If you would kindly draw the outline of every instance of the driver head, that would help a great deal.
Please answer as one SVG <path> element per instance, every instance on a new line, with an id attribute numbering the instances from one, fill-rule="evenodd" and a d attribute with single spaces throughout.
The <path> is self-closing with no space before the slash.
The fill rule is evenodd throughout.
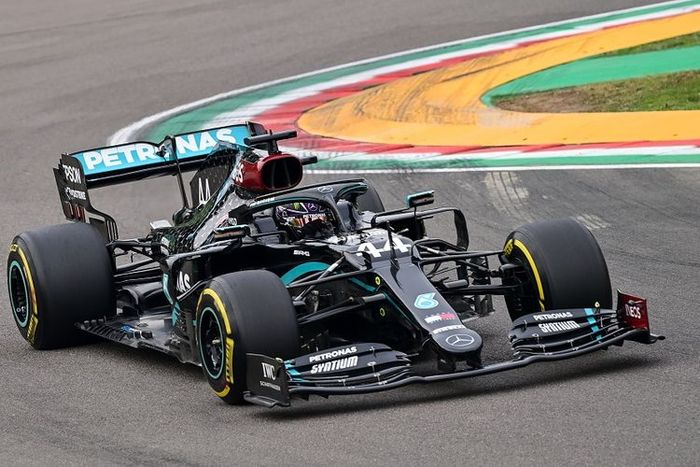
<path id="1" fill-rule="evenodd" d="M 292 232 L 296 238 L 303 238 L 317 234 L 324 227 L 330 222 L 330 212 L 326 207 L 314 202 L 297 202 L 279 206 L 274 208 L 274 217 L 280 227 Z"/>

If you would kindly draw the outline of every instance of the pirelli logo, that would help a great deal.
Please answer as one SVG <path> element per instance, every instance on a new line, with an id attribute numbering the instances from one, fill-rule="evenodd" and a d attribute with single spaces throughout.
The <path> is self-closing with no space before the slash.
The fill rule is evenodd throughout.
<path id="1" fill-rule="evenodd" d="M 234 341 L 230 338 L 226 338 L 226 370 L 225 368 L 226 373 L 225 377 L 226 381 L 232 384 L 234 383 L 233 376 L 233 359 Z"/>
<path id="2" fill-rule="evenodd" d="M 504 247 L 504 254 L 508 257 L 511 253 L 513 249 L 513 242 L 511 238 L 506 244 Z"/>
<path id="3" fill-rule="evenodd" d="M 27 339 L 32 345 L 35 341 L 35 337 L 36 331 L 38 324 L 38 320 L 36 316 L 32 315 L 30 320 L 28 329 L 27 334 Z"/>

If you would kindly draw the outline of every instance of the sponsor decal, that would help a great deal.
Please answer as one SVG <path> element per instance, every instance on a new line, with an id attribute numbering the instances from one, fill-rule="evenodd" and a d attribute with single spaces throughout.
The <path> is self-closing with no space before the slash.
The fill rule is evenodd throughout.
<path id="1" fill-rule="evenodd" d="M 307 224 L 318 220 L 325 221 L 328 217 L 324 214 L 305 214 L 298 218 L 291 218 L 290 220 L 292 224 L 298 227 L 301 227 Z M 310 211 L 314 209 L 309 209 Z"/>
<path id="2" fill-rule="evenodd" d="M 279 392 L 281 392 L 281 388 L 279 385 L 262 380 L 258 382 L 259 383 L 261 387 L 266 387 L 270 388 Z"/>
<path id="3" fill-rule="evenodd" d="M 191 285 L 190 284 L 190 278 L 189 274 L 180 271 L 176 283 L 176 290 L 181 293 L 183 293 L 190 289 Z"/>
<path id="4" fill-rule="evenodd" d="M 201 153 L 212 149 L 220 142 L 224 142 L 236 144 L 236 138 L 233 134 L 233 128 L 222 128 L 222 129 L 211 131 L 206 131 L 179 136 L 177 136 L 175 140 L 178 153 L 178 157 L 190 153 Z"/>
<path id="5" fill-rule="evenodd" d="M 156 154 L 156 146 L 142 143 L 136 143 L 80 153 L 75 155 L 81 162 L 87 174 L 100 172 L 118 168 L 146 164 L 156 162 L 163 159 Z"/>
<path id="6" fill-rule="evenodd" d="M 555 319 L 569 318 L 573 318 L 573 314 L 570 312 L 559 312 L 555 313 L 534 314 L 532 315 L 535 320 L 539 321 L 543 321 Z"/>
<path id="7" fill-rule="evenodd" d="M 513 249 L 513 240 L 511 239 L 509 239 L 507 243 L 505 245 L 503 250 L 505 255 L 506 256 L 510 256 L 511 253 Z"/>
<path id="8" fill-rule="evenodd" d="M 549 323 L 541 323 L 537 325 L 543 333 L 547 333 L 565 331 L 576 329 L 581 327 L 577 322 L 570 320 L 569 321 Z"/>
<path id="9" fill-rule="evenodd" d="M 309 361 L 312 363 L 326 360 L 330 360 L 338 357 L 347 355 L 352 354 L 357 352 L 356 346 L 349 347 L 333 350 L 333 351 L 315 355 L 309 357 Z"/>
<path id="10" fill-rule="evenodd" d="M 65 177 L 67 181 L 72 182 L 70 183 L 80 184 L 82 180 L 79 168 L 66 165 L 62 165 L 64 172 Z"/>
<path id="11" fill-rule="evenodd" d="M 293 255 L 301 256 L 310 257 L 310 253 L 309 251 L 299 250 L 293 250 Z"/>
<path id="12" fill-rule="evenodd" d="M 433 335 L 453 330 L 462 330 L 467 329 L 461 324 L 457 324 L 455 325 L 451 325 L 438 328 L 432 331 L 431 331 Z"/>
<path id="13" fill-rule="evenodd" d="M 629 326 L 636 329 L 643 329 L 648 330 L 649 326 L 647 306 L 646 300 L 642 298 L 629 295 L 618 292 L 618 317 L 624 321 Z"/>
<path id="14" fill-rule="evenodd" d="M 93 174 L 112 171 L 127 168 L 155 164 L 169 159 L 161 157 L 156 153 L 159 149 L 155 144 L 139 143 L 133 143 L 76 153 L 72 155 L 82 163 L 85 174 Z M 210 152 L 218 143 L 223 142 L 235 144 L 250 134 L 244 125 L 230 127 L 176 136 L 175 140 L 178 160 L 204 155 Z"/>
<path id="15" fill-rule="evenodd" d="M 70 198 L 85 200 L 87 199 L 86 193 L 83 191 L 77 190 L 67 187 L 66 186 L 65 191 L 66 195 Z"/>
<path id="16" fill-rule="evenodd" d="M 335 360 L 329 361 L 313 365 L 311 369 L 311 374 L 330 372 L 338 370 L 352 368 L 357 366 L 358 360 L 358 356 L 351 356 Z"/>
<path id="17" fill-rule="evenodd" d="M 421 294 L 417 296 L 414 302 L 414 306 L 419 309 L 431 309 L 437 307 L 439 303 L 438 301 L 434 299 L 435 293 L 431 292 L 432 293 L 427 293 Z"/>
<path id="18" fill-rule="evenodd" d="M 270 363 L 261 362 L 263 377 L 271 380 L 275 380 L 275 369 L 274 365 L 268 364 Z"/>
<path id="19" fill-rule="evenodd" d="M 426 323 L 431 324 L 441 321 L 451 321 L 457 319 L 457 314 L 450 312 L 442 312 L 444 313 L 434 314 L 426 317 L 424 320 Z"/>
<path id="20" fill-rule="evenodd" d="M 460 348 L 466 347 L 474 343 L 474 337 L 468 334 L 452 334 L 446 338 L 446 341 L 450 346 Z"/>
<path id="21" fill-rule="evenodd" d="M 226 367 L 225 376 L 225 380 L 229 383 L 233 384 L 234 381 L 233 376 L 233 362 L 234 340 L 230 337 L 226 337 L 225 348 L 225 359 Z"/>
<path id="22" fill-rule="evenodd" d="M 625 304 L 625 311 L 627 315 L 628 316 L 632 318 L 638 319 L 642 319 L 641 308 L 637 305 L 629 304 Z"/>
<path id="23" fill-rule="evenodd" d="M 211 192 L 210 188 L 209 179 L 207 178 L 203 179 L 201 177 L 198 181 L 198 205 L 203 205 L 208 201 L 211 196 Z"/>
<path id="24" fill-rule="evenodd" d="M 376 258 L 380 258 L 384 252 L 385 253 L 390 252 L 392 248 L 402 253 L 408 253 L 410 249 L 410 245 L 404 244 L 401 238 L 396 235 L 393 239 L 393 245 L 390 246 L 389 240 L 387 239 L 383 246 L 379 249 L 373 242 L 366 242 L 359 244 L 356 255 L 361 256 L 364 251 Z"/>

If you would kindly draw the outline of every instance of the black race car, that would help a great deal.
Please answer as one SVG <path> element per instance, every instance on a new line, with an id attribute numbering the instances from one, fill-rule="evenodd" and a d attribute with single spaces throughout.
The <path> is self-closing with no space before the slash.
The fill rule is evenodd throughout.
<path id="1" fill-rule="evenodd" d="M 249 402 L 265 406 L 290 405 L 290 398 L 376 392 L 410 384 L 464 378 L 517 368 L 540 361 L 565 359 L 631 341 L 651 344 L 661 337 L 650 333 L 645 299 L 618 292 L 615 309 L 606 263 L 595 239 L 585 227 L 570 219 L 539 222 L 519 227 L 506 238 L 504 248 L 490 251 L 470 250 L 466 218 L 457 207 L 424 208 L 434 202 L 433 191 L 410 194 L 404 208 L 386 211 L 375 189 L 362 178 L 299 187 L 304 165 L 315 162 L 278 151 L 278 140 L 295 136 L 294 132 L 271 133 L 258 123 L 248 123 L 167 137 L 161 144 L 139 142 L 63 155 L 54 171 L 64 215 L 73 222 L 18 234 L 11 245 L 7 266 L 11 308 L 20 333 L 37 350 L 71 346 L 97 336 L 136 348 L 152 348 L 201 367 L 215 393 L 227 403 Z M 184 206 L 169 220 L 154 221 L 143 238 L 119 239 L 114 219 L 92 207 L 88 189 L 160 175 L 176 175 Z M 514 356 L 506 362 L 482 362 L 482 337 L 464 323 L 493 313 L 492 296 L 503 295 L 514 325 L 508 334 Z M 437 216 L 452 216 L 454 241 L 427 236 L 425 224 Z M 197 170 L 189 184 L 191 205 L 182 172 Z"/>

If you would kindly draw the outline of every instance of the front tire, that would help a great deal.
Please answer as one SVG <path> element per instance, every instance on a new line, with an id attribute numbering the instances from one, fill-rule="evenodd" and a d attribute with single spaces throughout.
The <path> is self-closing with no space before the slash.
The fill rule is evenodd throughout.
<path id="1" fill-rule="evenodd" d="M 514 320 L 525 314 L 558 309 L 592 307 L 597 303 L 600 307 L 610 309 L 612 305 L 612 293 L 608 270 L 603 254 L 596 240 L 589 230 L 573 219 L 558 219 L 529 224 L 519 227 L 508 236 L 504 248 L 504 253 L 507 260 L 522 267 L 525 275 L 519 279 L 523 284 L 521 292 L 513 296 L 506 296 L 506 302 L 510 316 Z"/>
<path id="2" fill-rule="evenodd" d="M 10 303 L 15 321 L 22 336 L 36 349 L 51 349 L 80 344 L 87 341 L 89 336 L 76 328 L 75 323 L 114 315 L 116 311 L 112 259 L 101 235 L 94 227 L 83 223 L 75 223 L 51 226 L 25 232 L 15 237 L 11 244 L 7 264 L 8 284 Z"/>
<path id="3" fill-rule="evenodd" d="M 299 339 L 296 314 L 290 295 L 278 277 L 269 271 L 259 270 L 235 272 L 214 278 L 202 292 L 197 307 L 197 343 L 203 371 L 211 387 L 220 398 L 231 405 L 244 403 L 243 393 L 246 389 L 246 353 L 257 353 L 276 358 L 289 359 L 299 354 Z"/>

